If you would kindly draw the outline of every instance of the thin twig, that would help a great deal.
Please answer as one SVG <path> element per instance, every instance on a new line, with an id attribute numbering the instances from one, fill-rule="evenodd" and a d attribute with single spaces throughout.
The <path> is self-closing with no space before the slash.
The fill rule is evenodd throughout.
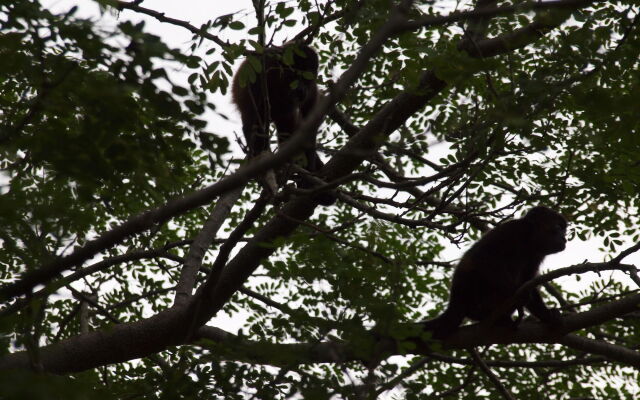
<path id="1" fill-rule="evenodd" d="M 386 391 L 391 390 L 399 384 L 405 379 L 411 376 L 429 362 L 429 357 L 423 357 L 403 371 L 395 377 L 382 385 L 376 390 L 375 395 L 376 398 Z"/>

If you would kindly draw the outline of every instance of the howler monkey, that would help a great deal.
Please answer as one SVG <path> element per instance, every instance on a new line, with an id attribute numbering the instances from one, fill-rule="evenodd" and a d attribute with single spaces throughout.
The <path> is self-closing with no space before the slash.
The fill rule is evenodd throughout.
<path id="1" fill-rule="evenodd" d="M 434 338 L 442 338 L 447 336 L 460 325 L 465 317 L 478 321 L 486 319 L 499 307 L 512 297 L 520 286 L 537 275 L 544 256 L 565 250 L 566 241 L 565 237 L 567 224 L 564 217 L 552 209 L 542 206 L 537 206 L 528 211 L 523 218 L 509 221 L 499 225 L 487 233 L 465 253 L 454 271 L 449 302 L 445 312 L 434 319 L 423 322 L 425 329 L 433 331 Z M 524 306 L 534 315 L 541 320 L 548 323 L 559 323 L 560 313 L 547 308 L 537 289 L 533 288 L 527 297 L 517 306 L 520 312 Z M 496 323 L 514 325 L 510 314 L 498 317 Z"/>
<path id="2" fill-rule="evenodd" d="M 289 42 L 280 47 L 270 47 L 264 52 L 263 76 L 258 75 L 253 82 L 249 82 L 248 68 L 255 70 L 248 59 L 243 61 L 233 79 L 232 90 L 233 100 L 241 115 L 243 130 L 250 157 L 254 157 L 269 149 L 269 122 L 275 123 L 279 144 L 288 139 L 296 130 L 315 105 L 318 95 L 318 90 L 315 80 L 318 74 L 319 60 L 316 51 L 308 45 L 295 42 Z M 297 164 L 311 172 L 318 171 L 324 164 L 316 153 L 315 135 L 311 143 L 307 143 L 306 147 Z M 336 201 L 332 193 L 321 193 L 313 197 L 320 204 L 329 205 Z M 304 188 L 310 188 L 314 186 L 308 178 L 300 177 L 300 185 Z M 241 85 L 240 78 L 242 74 L 247 78 Z"/>

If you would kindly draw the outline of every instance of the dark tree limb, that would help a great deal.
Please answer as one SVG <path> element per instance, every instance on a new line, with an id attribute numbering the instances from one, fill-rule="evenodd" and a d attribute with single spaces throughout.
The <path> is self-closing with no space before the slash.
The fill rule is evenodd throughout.
<path id="1" fill-rule="evenodd" d="M 193 337 L 186 339 L 187 318 L 174 307 L 142 321 L 116 325 L 109 330 L 89 332 L 39 349 L 39 359 L 44 371 L 55 373 L 77 372 L 98 366 L 144 357 L 162 350 L 171 345 L 187 344 L 204 337 L 220 344 L 213 349 L 220 357 L 234 360 L 286 366 L 294 363 L 323 363 L 340 362 L 360 359 L 352 350 L 348 343 L 334 342 L 279 344 L 247 341 L 217 328 L 205 327 L 198 329 Z M 444 340 L 442 344 L 445 348 L 458 349 L 495 344 L 530 343 L 558 343 L 636 367 L 640 367 L 640 352 L 612 344 L 576 336 L 570 333 L 606 322 L 638 310 L 640 302 L 640 293 L 586 311 L 564 317 L 562 326 L 554 327 L 538 322 L 524 321 L 516 331 L 510 327 L 494 326 L 479 324 L 462 327 Z M 31 367 L 28 353 L 23 351 L 8 355 L 0 359 L 0 369 Z M 451 361 L 433 353 L 430 340 L 420 340 L 410 353 L 427 355 L 442 361 Z M 401 352 L 396 349 L 391 354 L 408 354 L 406 349 Z M 419 332 L 420 324 L 407 324 L 414 326 Z"/>
<path id="2" fill-rule="evenodd" d="M 598 354 L 610 360 L 633 366 L 640 369 L 640 353 L 621 346 L 572 334 L 568 334 L 558 341 L 559 343 L 571 348 L 593 354 Z"/>
<path id="3" fill-rule="evenodd" d="M 179 306 L 185 304 L 192 293 L 196 280 L 197 273 L 202 265 L 202 261 L 207 250 L 211 245 L 218 231 L 228 216 L 233 206 L 241 195 L 244 187 L 240 186 L 235 189 L 223 195 L 216 203 L 203 227 L 193 241 L 185 258 L 178 283 L 176 289 L 174 304 Z"/>
<path id="4" fill-rule="evenodd" d="M 442 16 L 428 16 L 404 23 L 403 30 L 413 30 L 421 28 L 469 19 L 473 20 L 518 12 L 550 10 L 549 14 L 545 12 L 544 18 L 538 18 L 532 24 L 505 35 L 490 39 L 479 40 L 463 47 L 472 57 L 492 57 L 524 46 L 531 42 L 532 37 L 541 37 L 551 30 L 557 27 L 569 17 L 572 10 L 586 7 L 598 1 L 596 0 L 560 0 L 540 2 L 536 1 L 521 3 L 512 6 L 490 7 L 481 7 L 468 11 L 458 11 Z"/>

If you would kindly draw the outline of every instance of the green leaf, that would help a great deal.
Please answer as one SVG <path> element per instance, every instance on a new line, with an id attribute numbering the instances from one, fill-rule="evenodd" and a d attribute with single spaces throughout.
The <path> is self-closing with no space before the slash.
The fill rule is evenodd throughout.
<path id="1" fill-rule="evenodd" d="M 229 28 L 233 29 L 234 30 L 241 30 L 245 28 L 245 24 L 239 21 L 234 21 L 228 24 Z"/>

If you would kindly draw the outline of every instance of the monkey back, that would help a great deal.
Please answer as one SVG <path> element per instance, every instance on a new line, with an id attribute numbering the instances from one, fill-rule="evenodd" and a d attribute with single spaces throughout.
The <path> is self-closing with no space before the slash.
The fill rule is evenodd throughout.
<path id="1" fill-rule="evenodd" d="M 270 109 L 284 109 L 288 110 L 298 105 L 288 104 L 293 101 L 300 104 L 310 95 L 316 95 L 314 78 L 318 75 L 319 59 L 314 49 L 304 44 L 287 43 L 282 46 L 269 48 L 265 51 L 263 63 L 264 82 L 257 73 L 254 82 L 242 82 L 246 84 L 243 88 L 240 80 L 241 70 L 254 67 L 245 59 L 241 64 L 233 80 L 232 87 L 232 98 L 241 114 L 254 113 L 264 110 L 265 106 L 257 103 L 262 100 L 268 99 Z M 267 96 L 262 95 L 266 87 Z M 291 53 L 286 52 L 291 48 Z"/>

